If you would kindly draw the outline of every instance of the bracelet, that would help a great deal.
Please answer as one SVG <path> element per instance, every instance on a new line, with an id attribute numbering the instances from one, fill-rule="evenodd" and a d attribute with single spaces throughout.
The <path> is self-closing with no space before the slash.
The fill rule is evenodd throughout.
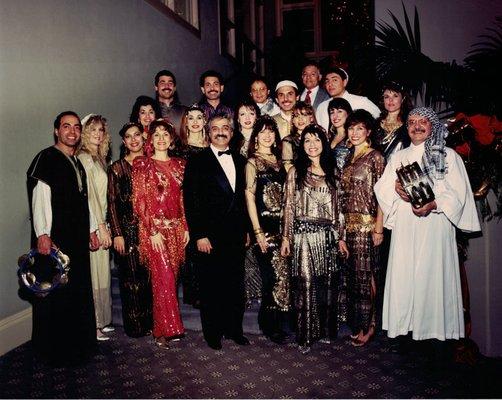
<path id="1" fill-rule="evenodd" d="M 256 229 L 255 228 L 254 232 L 256 235 L 262 233 L 264 233 L 262 229 L 260 228 Z"/>
<path id="2" fill-rule="evenodd" d="M 381 231 L 382 232 L 373 231 L 373 233 L 378 234 L 382 234 L 385 232 Z"/>

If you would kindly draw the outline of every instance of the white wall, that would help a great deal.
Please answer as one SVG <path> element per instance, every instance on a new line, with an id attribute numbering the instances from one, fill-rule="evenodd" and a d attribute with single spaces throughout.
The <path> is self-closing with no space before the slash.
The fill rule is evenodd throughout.
<path id="1" fill-rule="evenodd" d="M 422 52 L 436 61 L 451 61 L 455 59 L 461 65 L 472 45 L 480 40 L 478 36 L 486 33 L 485 28 L 492 27 L 496 16 L 502 15 L 502 2 L 498 0 L 447 0 L 441 1 L 429 0 L 404 1 L 412 26 L 415 4 L 419 14 L 421 33 Z M 471 311 L 473 323 L 472 337 L 479 346 L 482 353 L 491 356 L 502 356 L 502 248 L 499 243 L 502 239 L 502 224 L 493 220 L 482 225 L 483 237 L 470 240 L 469 259 L 466 264 L 471 296 Z M 388 9 L 404 24 L 401 0 L 375 0 L 375 18 L 377 22 L 382 20 L 394 26 L 389 14 Z M 491 209 L 495 209 L 494 200 Z"/>
<path id="2" fill-rule="evenodd" d="M 15 314 L 29 305 L 17 298 L 16 264 L 18 256 L 29 249 L 29 212 L 25 186 L 27 166 L 38 151 L 52 144 L 52 126 L 54 118 L 59 112 L 70 109 L 83 116 L 91 112 L 103 114 L 108 119 L 115 146 L 114 157 L 118 157 L 118 130 L 128 119 L 133 102 L 139 94 L 153 95 L 153 78 L 157 71 L 166 68 L 174 72 L 178 80 L 178 91 L 183 102 L 190 103 L 199 99 L 198 77 L 205 69 L 217 69 L 227 77 L 232 70 L 228 60 L 219 56 L 218 13 L 215 0 L 200 1 L 201 38 L 196 37 L 182 26 L 165 16 L 143 0 L 1 0 L 0 5 L 0 253 L 2 266 L 0 270 L 0 320 Z"/>

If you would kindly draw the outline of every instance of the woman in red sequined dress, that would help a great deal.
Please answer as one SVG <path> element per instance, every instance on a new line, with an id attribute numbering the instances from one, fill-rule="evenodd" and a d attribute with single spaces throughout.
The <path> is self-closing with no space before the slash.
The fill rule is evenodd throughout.
<path id="1" fill-rule="evenodd" d="M 133 166 L 133 203 L 135 211 L 139 217 L 140 255 L 150 269 L 153 295 L 153 336 L 157 345 L 167 349 L 169 340 L 177 339 L 185 333 L 179 310 L 177 295 L 177 282 L 180 266 L 184 260 L 185 253 L 184 249 L 189 239 L 188 230 L 184 212 L 181 186 L 184 174 L 185 160 L 168 156 L 168 151 L 175 137 L 175 131 L 172 125 L 162 120 L 152 122 L 150 126 L 151 135 L 146 145 L 146 156 L 135 158 Z"/>

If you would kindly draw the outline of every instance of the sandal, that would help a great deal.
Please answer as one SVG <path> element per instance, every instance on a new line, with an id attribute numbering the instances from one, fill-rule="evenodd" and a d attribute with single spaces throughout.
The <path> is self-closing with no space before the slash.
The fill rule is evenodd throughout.
<path id="1" fill-rule="evenodd" d="M 168 344 L 165 340 L 166 339 L 160 338 L 156 338 L 154 341 L 156 345 L 157 346 L 164 349 L 169 350 L 170 348 Z"/>

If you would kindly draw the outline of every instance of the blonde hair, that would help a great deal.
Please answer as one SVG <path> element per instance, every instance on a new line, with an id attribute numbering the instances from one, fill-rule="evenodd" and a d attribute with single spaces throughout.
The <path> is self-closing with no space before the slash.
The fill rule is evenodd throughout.
<path id="1" fill-rule="evenodd" d="M 81 139 L 77 152 L 85 152 L 91 155 L 95 159 L 96 159 L 106 168 L 107 159 L 109 154 L 111 139 L 108 130 L 107 119 L 99 115 L 93 115 L 87 120 L 82 128 L 82 132 Z M 98 146 L 98 150 L 96 155 L 89 147 L 90 137 L 90 133 L 93 128 L 96 124 L 102 124 L 104 130 L 102 143 Z"/>

